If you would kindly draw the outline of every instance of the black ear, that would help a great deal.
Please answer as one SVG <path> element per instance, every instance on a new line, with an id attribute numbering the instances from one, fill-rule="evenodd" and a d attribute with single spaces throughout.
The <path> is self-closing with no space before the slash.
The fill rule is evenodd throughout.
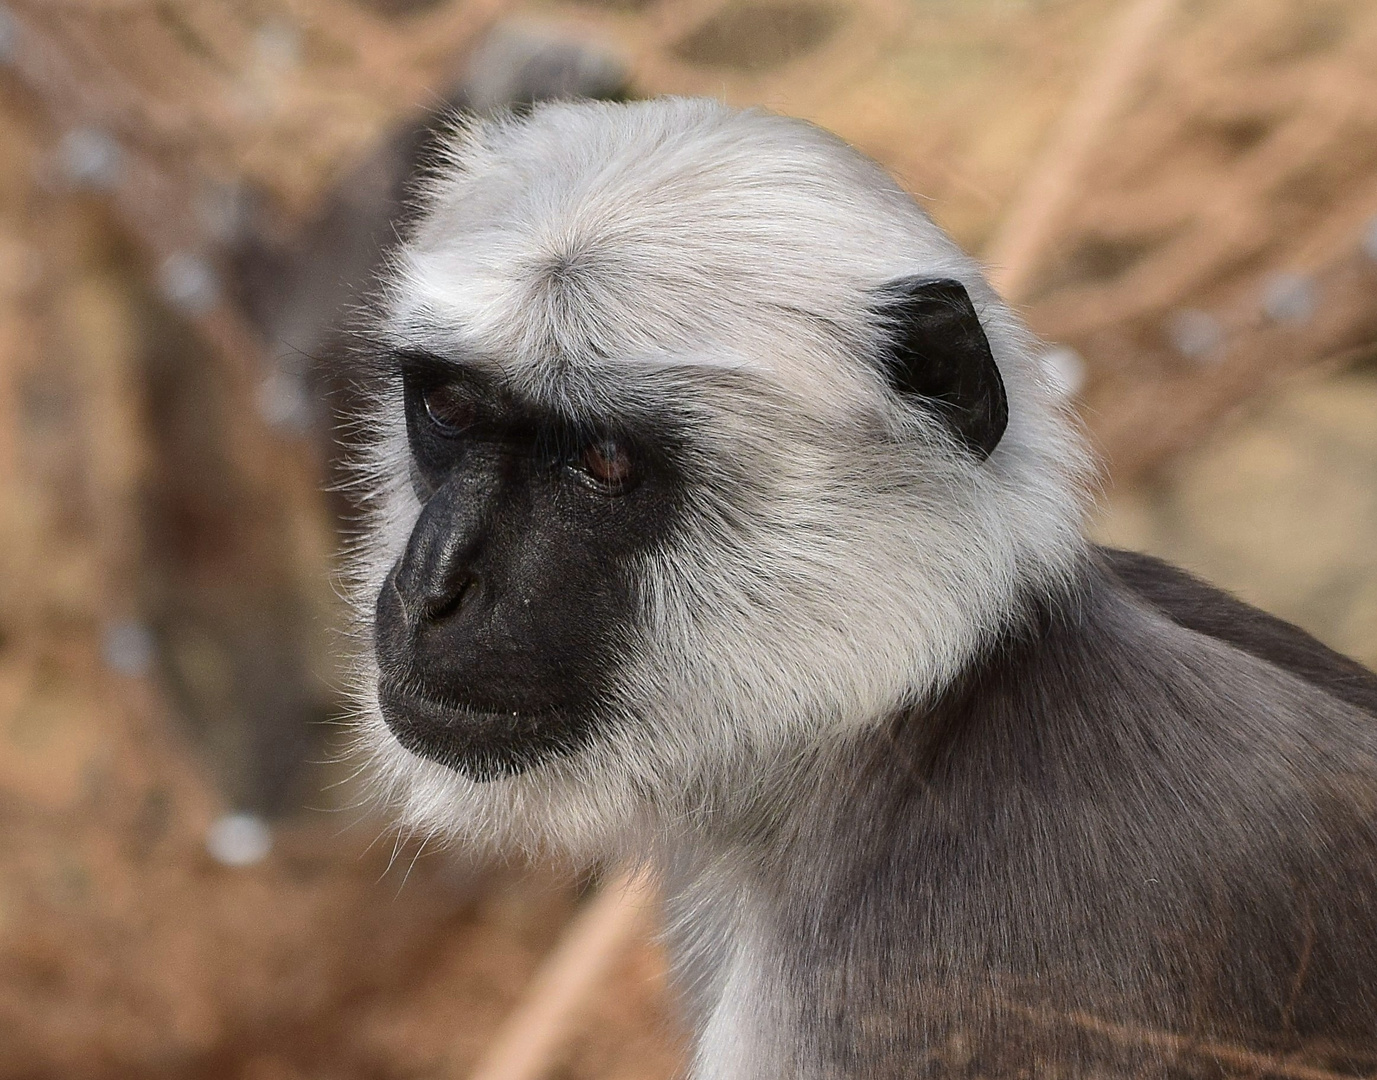
<path id="1" fill-rule="evenodd" d="M 890 383 L 901 396 L 924 399 L 926 406 L 937 413 L 980 460 L 988 458 L 1006 429 L 1008 414 L 1005 390 L 988 341 L 965 287 L 954 279 L 903 278 L 880 288 L 878 308 L 887 325 L 888 341 L 883 360 Z"/>

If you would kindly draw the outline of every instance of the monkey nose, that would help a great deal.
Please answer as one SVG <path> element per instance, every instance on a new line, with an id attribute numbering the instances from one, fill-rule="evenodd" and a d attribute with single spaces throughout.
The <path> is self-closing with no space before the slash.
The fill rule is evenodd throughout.
<path id="1" fill-rule="evenodd" d="M 422 600 L 420 615 L 424 620 L 438 622 L 457 615 L 466 607 L 471 606 L 479 591 L 480 583 L 478 577 L 473 574 L 463 574 L 444 592 L 428 594 Z"/>
<path id="2" fill-rule="evenodd" d="M 391 583 L 411 624 L 415 628 L 427 623 L 437 623 L 452 618 L 471 605 L 480 591 L 480 581 L 477 575 L 467 571 L 442 574 L 416 573 L 414 564 L 402 563 L 393 575 Z"/>
<path id="3" fill-rule="evenodd" d="M 477 571 L 486 539 L 485 523 L 470 492 L 456 485 L 447 485 L 434 494 L 423 507 L 407 545 L 394 569 L 392 585 L 406 619 L 413 631 L 449 620 L 470 607 L 485 584 Z"/>

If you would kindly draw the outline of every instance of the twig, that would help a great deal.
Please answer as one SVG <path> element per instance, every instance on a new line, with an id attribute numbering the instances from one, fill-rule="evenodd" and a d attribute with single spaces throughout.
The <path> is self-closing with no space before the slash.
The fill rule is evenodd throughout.
<path id="1" fill-rule="evenodd" d="M 1207 1057 L 1227 1066 L 1256 1070 L 1258 1074 L 1286 1077 L 1292 1080 L 1355 1080 L 1352 1076 L 1316 1066 L 1292 1062 L 1262 1054 L 1231 1044 L 1173 1034 L 1169 1032 L 1116 1023 L 1082 1012 L 1049 1012 L 1003 1002 L 1003 1007 L 1043 1025 L 1065 1023 L 1104 1037 L 1115 1043 L 1167 1051 L 1175 1055 L 1190 1054 Z"/>
<path id="2" fill-rule="evenodd" d="M 471 1075 L 471 1080 L 535 1080 L 549 1073 L 573 1029 L 588 996 L 643 927 L 653 902 L 654 888 L 646 875 L 621 874 L 609 881 L 568 926 L 551 956 L 546 960 L 527 991 L 525 999 L 503 1025 Z"/>
<path id="3" fill-rule="evenodd" d="M 1125 6 L 1087 78 L 1063 114 L 985 256 L 993 286 L 1011 302 L 1025 298 L 1033 273 L 1038 269 L 1080 187 L 1084 171 L 1110 122 L 1120 113 L 1149 62 L 1167 24 L 1180 5 L 1180 0 L 1131 0 Z"/>

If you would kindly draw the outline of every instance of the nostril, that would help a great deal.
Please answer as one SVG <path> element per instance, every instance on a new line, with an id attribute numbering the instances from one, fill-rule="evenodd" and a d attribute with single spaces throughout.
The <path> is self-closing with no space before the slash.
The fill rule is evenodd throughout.
<path id="1" fill-rule="evenodd" d="M 473 601 L 479 590 L 477 577 L 473 575 L 463 575 L 445 593 L 426 597 L 422 609 L 422 616 L 425 620 L 435 622 L 454 616 Z"/>

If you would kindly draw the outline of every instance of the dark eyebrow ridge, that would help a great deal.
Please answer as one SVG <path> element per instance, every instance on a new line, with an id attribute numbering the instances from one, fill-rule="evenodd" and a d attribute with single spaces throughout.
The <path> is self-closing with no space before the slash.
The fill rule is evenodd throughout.
<path id="1" fill-rule="evenodd" d="M 476 367 L 458 358 L 450 357 L 428 350 L 414 347 L 389 347 L 381 350 L 377 355 L 378 365 L 394 377 L 417 374 L 452 380 L 460 380 L 486 384 L 494 382 Z"/>
<path id="2" fill-rule="evenodd" d="M 636 439 L 645 450 L 683 448 L 689 441 L 687 433 L 694 423 L 680 403 L 645 400 L 635 394 L 612 409 L 600 412 L 533 399 L 509 386 L 497 375 L 465 359 L 419 347 L 375 340 L 370 351 L 375 376 L 396 387 L 405 376 L 466 385 L 477 397 L 480 410 L 489 414 L 489 423 L 573 444 L 602 432 L 618 433 Z M 655 365 L 636 371 L 632 381 L 653 384 L 665 381 L 681 390 L 710 385 L 745 391 L 748 385 L 759 391 L 757 376 L 708 364 L 687 364 L 668 369 Z"/>
<path id="3" fill-rule="evenodd" d="M 352 334 L 346 357 L 346 373 L 363 388 L 379 391 L 397 387 L 404 376 L 424 372 L 448 378 L 462 378 L 476 369 L 459 358 L 451 357 L 423 348 L 399 344 L 393 339 L 365 331 Z"/>
<path id="4" fill-rule="evenodd" d="M 542 401 L 535 401 L 505 385 L 502 380 L 476 366 L 423 349 L 406 347 L 389 349 L 384 360 L 394 379 L 409 377 L 457 384 L 465 387 L 476 396 L 480 415 L 486 412 L 490 424 L 532 436 L 541 445 L 559 445 L 571 449 L 603 430 L 627 431 L 644 426 L 638 418 L 598 416 Z"/>

